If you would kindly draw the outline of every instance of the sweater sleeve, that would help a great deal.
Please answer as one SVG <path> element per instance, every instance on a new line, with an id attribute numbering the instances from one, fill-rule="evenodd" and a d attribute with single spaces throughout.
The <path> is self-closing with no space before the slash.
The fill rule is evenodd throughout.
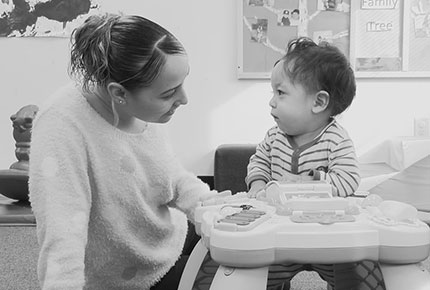
<path id="1" fill-rule="evenodd" d="M 155 125 L 157 132 L 157 138 L 162 142 L 165 147 L 167 156 L 169 156 L 169 162 L 173 195 L 172 199 L 168 205 L 176 208 L 185 213 L 190 221 L 194 223 L 194 210 L 199 204 L 199 202 L 218 195 L 218 192 L 210 190 L 209 186 L 201 180 L 194 174 L 186 169 L 180 162 L 171 145 L 172 143 L 169 135 L 164 126 L 152 124 L 153 128 Z"/>
<path id="2" fill-rule="evenodd" d="M 38 275 L 42 290 L 52 290 L 56 289 L 69 290 L 82 290 L 84 283 L 84 259 L 87 237 L 89 214 L 91 203 L 89 174 L 87 169 L 88 165 L 84 142 L 78 130 L 62 115 L 49 112 L 44 112 L 37 116 L 33 129 L 30 159 L 29 184 L 30 200 L 37 224 L 37 234 L 40 250 L 38 264 Z"/>
<path id="3" fill-rule="evenodd" d="M 334 195 L 344 197 L 351 195 L 355 192 L 359 185 L 360 181 L 359 167 L 357 161 L 354 147 L 351 139 L 345 139 L 340 142 L 332 149 L 330 157 L 329 156 L 328 172 L 314 170 L 313 175 L 315 180 L 325 180 L 334 186 Z"/>
<path id="4" fill-rule="evenodd" d="M 249 163 L 247 167 L 247 175 L 245 179 L 248 189 L 252 182 L 257 180 L 261 180 L 267 183 L 272 179 L 271 174 L 271 159 L 270 155 L 272 144 L 272 137 L 274 133 L 272 128 L 267 132 L 263 141 L 259 143 L 256 149 L 256 153 L 250 157 Z"/>
<path id="5" fill-rule="evenodd" d="M 189 172 L 182 167 L 178 162 L 176 167 L 178 170 L 176 173 L 173 181 L 174 195 L 174 199 L 171 204 L 179 209 L 185 213 L 190 221 L 194 223 L 194 209 L 198 206 L 200 201 L 216 196 L 218 193 L 215 191 L 210 191 L 209 186 L 203 182 L 197 177 L 193 173 Z"/>

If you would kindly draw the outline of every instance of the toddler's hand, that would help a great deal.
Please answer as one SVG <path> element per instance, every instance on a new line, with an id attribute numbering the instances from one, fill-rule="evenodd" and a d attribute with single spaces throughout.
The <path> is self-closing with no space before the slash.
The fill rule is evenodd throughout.
<path id="1" fill-rule="evenodd" d="M 255 181 L 251 184 L 250 189 L 248 192 L 248 198 L 255 198 L 262 192 L 264 192 L 264 187 L 265 189 L 266 184 L 264 181 L 258 180 L 256 181 Z"/>
<path id="2" fill-rule="evenodd" d="M 256 187 L 252 188 L 248 191 L 247 196 L 249 198 L 256 198 L 260 193 L 264 192 L 264 189 L 262 188 L 254 188 Z"/>

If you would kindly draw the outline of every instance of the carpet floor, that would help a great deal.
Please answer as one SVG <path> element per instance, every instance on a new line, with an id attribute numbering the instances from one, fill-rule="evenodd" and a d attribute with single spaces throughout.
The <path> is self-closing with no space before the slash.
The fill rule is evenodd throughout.
<path id="1" fill-rule="evenodd" d="M 0 290 L 40 290 L 37 280 L 36 268 L 37 264 L 38 248 L 36 236 L 36 227 L 0 227 Z M 301 272 L 292 279 L 292 290 L 326 290 L 326 284 L 321 280 L 316 272 Z M 428 259 L 423 262 L 426 268 L 430 271 L 430 260 Z"/>

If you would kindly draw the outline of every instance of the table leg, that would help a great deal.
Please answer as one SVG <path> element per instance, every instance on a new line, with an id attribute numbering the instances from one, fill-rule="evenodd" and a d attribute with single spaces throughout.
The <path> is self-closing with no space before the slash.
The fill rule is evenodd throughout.
<path id="1" fill-rule="evenodd" d="M 180 282 L 177 290 L 192 290 L 192 288 L 199 270 L 206 255 L 208 251 L 206 247 L 203 244 L 201 240 L 195 245 L 195 246 L 192 252 L 189 257 L 186 265 L 182 274 Z"/>

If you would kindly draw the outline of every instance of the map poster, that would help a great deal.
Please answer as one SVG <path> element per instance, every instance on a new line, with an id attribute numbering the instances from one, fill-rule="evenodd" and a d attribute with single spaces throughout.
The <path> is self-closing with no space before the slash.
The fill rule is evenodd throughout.
<path id="1" fill-rule="evenodd" d="M 0 5 L 0 36 L 3 37 L 62 37 L 69 37 L 72 31 L 82 23 L 90 14 L 100 13 L 101 5 L 97 2 L 100 0 L 6 0 L 1 0 Z"/>

